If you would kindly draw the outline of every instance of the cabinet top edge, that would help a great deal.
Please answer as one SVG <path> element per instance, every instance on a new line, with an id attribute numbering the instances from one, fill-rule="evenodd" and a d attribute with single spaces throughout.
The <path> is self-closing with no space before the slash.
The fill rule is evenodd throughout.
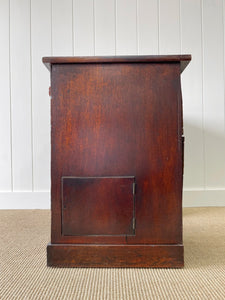
<path id="1" fill-rule="evenodd" d="M 54 56 L 48 57 L 42 57 L 42 61 L 49 70 L 51 70 L 51 64 L 64 64 L 97 63 L 167 63 L 180 62 L 181 66 L 181 73 L 186 67 L 191 59 L 191 54 L 185 54 L 183 55 L 149 55 L 127 56 L 67 56 L 63 57 L 63 56 L 58 57 Z"/>

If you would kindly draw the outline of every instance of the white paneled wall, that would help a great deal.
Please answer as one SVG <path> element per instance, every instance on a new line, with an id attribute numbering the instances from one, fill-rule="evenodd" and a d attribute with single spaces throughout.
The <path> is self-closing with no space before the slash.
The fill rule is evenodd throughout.
<path id="1" fill-rule="evenodd" d="M 9 35 L 9 7 L 8 0 L 0 0 L 0 55 L 1 56 L 0 73 L 0 136 L 0 190 L 5 191 L 12 191 L 12 149 L 11 144 L 12 140 L 11 119 L 11 90 L 10 67 L 10 58 Z"/>
<path id="2" fill-rule="evenodd" d="M 225 205 L 225 116 L 224 93 L 225 64 L 224 53 L 225 25 L 225 0 L 78 0 L 0 0 L 0 89 L 1 93 L 0 104 L 0 208 L 45 208 L 50 206 L 49 196 L 50 184 L 50 100 L 48 96 L 49 73 L 41 61 L 42 56 L 98 55 L 192 54 L 192 61 L 182 75 L 185 145 L 184 206 Z"/>
<path id="3" fill-rule="evenodd" d="M 32 90 L 30 101 L 32 105 L 32 175 L 33 187 L 32 191 L 38 192 L 39 191 L 45 191 L 49 190 L 50 182 L 50 146 L 49 148 L 50 140 L 50 101 L 48 96 L 49 76 L 48 71 L 46 75 L 45 70 L 40 62 L 43 55 L 51 55 L 52 49 L 51 8 L 52 10 L 51 0 L 31 0 L 30 18 L 31 38 L 30 50 L 31 62 L 31 92 Z M 20 3 L 20 1 L 15 0 L 16 1 Z"/>
<path id="4" fill-rule="evenodd" d="M 10 45 L 10 83 L 11 89 L 10 93 L 11 107 L 11 130 L 12 138 L 11 142 L 12 174 L 12 191 L 18 191 L 23 190 L 32 191 L 33 187 L 32 146 L 32 107 L 31 94 L 32 88 L 31 65 L 31 47 L 30 8 L 30 0 L 24 0 L 18 1 L 16 0 L 10 0 L 10 21 L 9 25 L 10 29 L 9 41 Z"/>

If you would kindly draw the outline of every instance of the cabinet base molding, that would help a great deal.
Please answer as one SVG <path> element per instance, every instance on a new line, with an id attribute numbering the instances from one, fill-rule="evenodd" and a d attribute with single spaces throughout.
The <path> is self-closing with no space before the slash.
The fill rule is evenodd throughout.
<path id="1" fill-rule="evenodd" d="M 151 245 L 93 245 L 81 244 L 77 245 L 69 244 L 53 244 L 49 243 L 47 247 L 47 265 L 54 267 L 124 267 L 128 267 L 155 268 L 153 267 L 162 268 L 180 268 L 184 266 L 183 248 L 183 244 Z"/>

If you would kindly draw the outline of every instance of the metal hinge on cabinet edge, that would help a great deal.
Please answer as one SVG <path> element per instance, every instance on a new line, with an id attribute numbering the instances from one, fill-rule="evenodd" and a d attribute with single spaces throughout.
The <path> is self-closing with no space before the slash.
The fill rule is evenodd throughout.
<path id="1" fill-rule="evenodd" d="M 136 219 L 137 218 L 133 217 L 133 230 L 135 230 L 136 226 Z"/>
<path id="2" fill-rule="evenodd" d="M 137 183 L 133 182 L 133 204 L 134 206 L 133 215 L 132 228 L 135 233 L 136 225 L 135 210 L 135 205 L 136 207 L 135 203 L 136 205 L 135 200 L 136 186 L 136 184 Z"/>
<path id="3" fill-rule="evenodd" d="M 136 186 L 135 182 L 133 182 L 133 194 L 135 197 L 135 190 Z"/>

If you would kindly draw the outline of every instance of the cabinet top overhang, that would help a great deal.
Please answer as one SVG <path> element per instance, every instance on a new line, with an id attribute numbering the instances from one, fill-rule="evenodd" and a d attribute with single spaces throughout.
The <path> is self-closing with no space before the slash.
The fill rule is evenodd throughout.
<path id="1" fill-rule="evenodd" d="M 70 64 L 93 63 L 176 63 L 180 62 L 181 72 L 186 68 L 191 59 L 191 55 L 184 54 L 186 55 L 151 55 L 129 56 L 81 56 L 53 57 L 55 56 L 47 57 L 43 57 L 42 60 L 46 67 L 51 71 L 51 65 L 56 64 Z"/>

